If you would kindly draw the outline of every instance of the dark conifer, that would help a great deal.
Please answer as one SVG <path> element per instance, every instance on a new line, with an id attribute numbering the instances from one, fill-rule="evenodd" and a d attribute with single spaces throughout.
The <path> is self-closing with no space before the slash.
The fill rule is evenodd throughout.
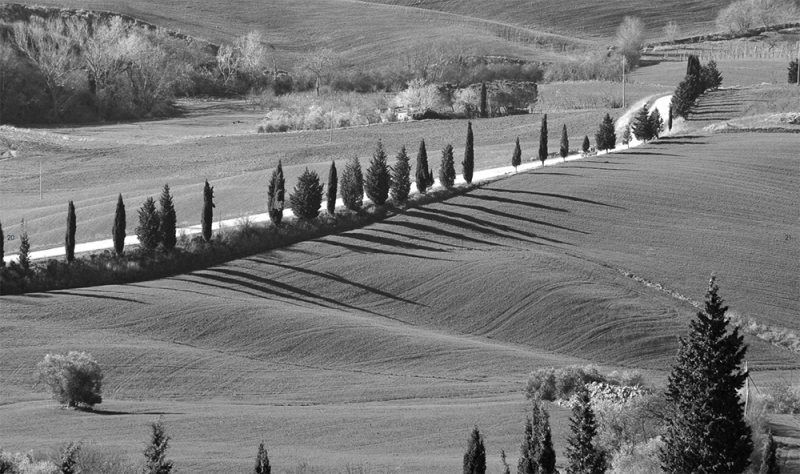
<path id="1" fill-rule="evenodd" d="M 700 78 L 687 75 L 684 79 L 677 87 L 671 100 L 674 115 L 680 117 L 687 118 L 696 100 L 702 92 L 702 86 Z"/>
<path id="2" fill-rule="evenodd" d="M 454 184 L 456 174 L 454 164 L 453 150 L 452 145 L 448 144 L 442 151 L 442 157 L 439 172 L 439 178 L 441 186 L 447 189 L 451 188 Z"/>
<path id="3" fill-rule="evenodd" d="M 61 449 L 59 465 L 57 469 L 58 474 L 76 474 L 81 472 L 81 469 L 77 466 L 78 462 L 78 456 L 80 449 L 80 443 L 69 442 Z"/>
<path id="4" fill-rule="evenodd" d="M 462 162 L 462 171 L 464 179 L 467 184 L 471 184 L 474 170 L 474 137 L 471 122 L 468 122 L 467 138 L 465 147 L 464 158 Z"/>
<path id="5" fill-rule="evenodd" d="M 335 215 L 335 211 L 337 196 L 338 181 L 338 177 L 337 170 L 335 165 L 335 161 L 332 161 L 329 173 L 327 185 L 327 210 L 330 215 L 333 216 Z"/>
<path id="6" fill-rule="evenodd" d="M 119 256 L 123 254 L 126 234 L 126 214 L 125 207 L 121 193 L 119 193 L 114 222 L 112 228 L 112 238 L 116 254 Z"/>
<path id="7" fill-rule="evenodd" d="M 367 196 L 375 205 L 383 205 L 388 198 L 391 185 L 391 172 L 383 146 L 379 139 L 377 147 L 366 173 L 364 177 L 364 188 Z"/>
<path id="8" fill-rule="evenodd" d="M 566 124 L 564 124 L 562 128 L 562 133 L 560 145 L 560 149 L 559 152 L 564 162 L 569 153 L 569 141 L 568 137 Z"/>
<path id="9" fill-rule="evenodd" d="M 536 455 L 536 441 L 534 438 L 532 421 L 530 417 L 526 417 L 523 439 L 520 448 L 520 457 L 517 468 L 517 474 L 538 474 L 539 470 L 539 466 L 535 459 Z"/>
<path id="10" fill-rule="evenodd" d="M 762 447 L 762 460 L 759 472 L 759 474 L 780 474 L 780 469 L 778 461 L 777 446 L 771 431 L 769 431 Z"/>
<path id="11" fill-rule="evenodd" d="M 512 157 L 511 163 L 515 170 L 516 173 L 518 167 L 521 163 L 521 149 L 520 144 L 519 137 L 517 137 L 514 151 Z"/>
<path id="12" fill-rule="evenodd" d="M 271 222 L 276 226 L 279 226 L 282 220 L 285 203 L 285 179 L 280 159 L 278 164 L 272 174 L 268 187 L 268 211 Z"/>
<path id="13" fill-rule="evenodd" d="M 629 146 L 632 136 L 630 123 L 629 125 L 626 125 L 623 131 L 623 134 L 621 138 L 622 142 L 623 145 L 627 145 L 629 148 Z"/>
<path id="14" fill-rule="evenodd" d="M 705 310 L 697 313 L 696 319 L 690 322 L 691 329 L 687 338 L 681 338 L 677 359 L 668 378 L 666 428 L 664 443 L 659 454 L 663 469 L 668 473 L 705 472 L 741 473 L 747 468 L 753 447 L 750 427 L 745 423 L 743 405 L 737 392 L 743 387 L 748 374 L 741 366 L 747 349 L 737 326 L 728 327 L 729 322 L 725 314 L 728 308 L 718 294 L 718 288 L 712 275 L 706 297 Z"/>
<path id="15" fill-rule="evenodd" d="M 609 114 L 607 113 L 600 126 L 595 138 L 597 150 L 611 150 L 615 148 L 616 144 L 616 135 L 613 121 Z"/>
<path id="16" fill-rule="evenodd" d="M 568 445 L 566 451 L 568 464 L 566 474 L 601 474 L 605 472 L 607 465 L 606 454 L 593 444 L 596 433 L 596 423 L 593 411 L 591 407 L 588 391 L 584 388 L 577 393 L 577 403 L 573 406 L 570 421 L 571 434 L 567 440 Z"/>
<path id="17" fill-rule="evenodd" d="M 76 226 L 76 216 L 73 201 L 69 200 L 68 207 L 67 226 L 65 238 L 65 251 L 67 262 L 71 262 L 74 261 L 75 242 Z"/>
<path id="18" fill-rule="evenodd" d="M 424 138 L 420 144 L 417 156 L 416 165 L 416 185 L 419 192 L 424 194 L 429 186 L 431 185 L 430 180 L 426 148 Z"/>
<path id="19" fill-rule="evenodd" d="M 207 180 L 205 181 L 203 192 L 203 206 L 201 220 L 202 235 L 205 241 L 210 241 L 212 234 L 213 212 L 215 205 L 213 201 L 213 187 L 210 186 Z"/>
<path id="20" fill-rule="evenodd" d="M 548 155 L 548 139 L 547 118 L 547 114 L 544 114 L 541 126 L 539 139 L 539 143 L 538 158 L 541 162 L 543 167 Z"/>
<path id="21" fill-rule="evenodd" d="M 480 99 L 480 114 L 481 118 L 488 118 L 488 107 L 487 88 L 485 82 L 481 84 Z"/>
<path id="22" fill-rule="evenodd" d="M 518 465 L 518 474 L 553 474 L 555 471 L 556 455 L 553 447 L 549 416 L 547 412 L 542 405 L 540 400 L 537 396 L 533 401 L 531 416 L 526 418 L 524 437 L 520 449 L 520 459 Z"/>
<path id="23" fill-rule="evenodd" d="M 346 165 L 341 177 L 341 183 L 340 188 L 342 199 L 346 208 L 353 211 L 360 209 L 363 203 L 364 190 L 363 181 L 363 176 L 362 171 L 358 157 L 354 156 Z"/>
<path id="24" fill-rule="evenodd" d="M 673 115 L 674 115 L 672 102 L 671 101 L 669 106 L 668 113 L 668 131 L 672 131 L 673 121 Z"/>
<path id="25" fill-rule="evenodd" d="M 138 211 L 139 223 L 135 230 L 137 236 L 140 243 L 140 247 L 145 253 L 150 253 L 154 252 L 162 241 L 162 237 L 160 233 L 161 218 L 159 213 L 155 206 L 155 202 L 152 197 L 148 197 L 143 205 Z"/>
<path id="26" fill-rule="evenodd" d="M 701 66 L 700 61 L 698 56 L 691 54 L 688 57 L 686 75 L 691 76 L 700 77 L 701 71 Z"/>
<path id="27" fill-rule="evenodd" d="M 30 245 L 27 231 L 27 227 L 23 218 L 21 224 L 20 238 L 20 242 L 18 256 L 18 262 L 20 266 L 23 270 L 27 272 L 30 268 Z"/>
<path id="28" fill-rule="evenodd" d="M 788 70 L 788 83 L 793 84 L 798 84 L 798 60 L 794 60 L 790 62 Z"/>
<path id="29" fill-rule="evenodd" d="M 1 222 L 0 225 L 0 268 L 5 267 L 4 254 L 4 247 L 5 237 L 3 233 L 2 226 Z"/>
<path id="30" fill-rule="evenodd" d="M 652 125 L 648 111 L 648 105 L 644 104 L 635 117 L 632 125 L 634 136 L 639 140 L 646 142 L 652 138 Z"/>
<path id="31" fill-rule="evenodd" d="M 271 474 L 271 468 L 268 456 L 268 454 L 263 442 L 261 442 L 259 446 L 254 469 L 254 474 Z"/>
<path id="32" fill-rule="evenodd" d="M 294 190 L 290 195 L 290 202 L 292 211 L 297 218 L 304 220 L 308 220 L 316 218 L 319 214 L 323 195 L 323 186 L 316 172 L 310 171 L 306 168 L 299 178 Z"/>
<path id="33" fill-rule="evenodd" d="M 177 218 L 172 196 L 168 184 L 165 184 L 159 201 L 161 222 L 160 230 L 162 238 L 162 245 L 165 250 L 170 251 L 174 249 L 177 243 Z"/>
<path id="34" fill-rule="evenodd" d="M 481 435 L 476 425 L 472 430 L 468 444 L 467 450 L 464 455 L 463 462 L 463 474 L 485 474 L 486 470 L 486 454 L 483 437 Z"/>
<path id="35" fill-rule="evenodd" d="M 590 150 L 591 144 L 590 146 L 590 141 L 588 136 L 585 136 L 583 140 L 581 149 L 583 153 L 588 153 Z"/>
<path id="36" fill-rule="evenodd" d="M 718 89 L 722 82 L 722 74 L 718 71 L 716 62 L 711 59 L 707 65 L 701 67 L 701 79 L 704 91 L 712 91 Z"/>
<path id="37" fill-rule="evenodd" d="M 152 430 L 151 439 L 144 452 L 145 462 L 143 474 L 170 474 L 174 462 L 166 460 L 166 451 L 168 448 L 170 438 L 166 433 L 161 420 L 151 424 Z"/>
<path id="38" fill-rule="evenodd" d="M 655 107 L 648 117 L 650 127 L 650 131 L 651 137 L 656 139 L 660 137 L 660 134 L 663 129 L 663 121 L 661 117 L 659 109 Z"/>
<path id="39" fill-rule="evenodd" d="M 396 157 L 396 164 L 392 169 L 391 192 L 392 198 L 396 204 L 401 204 L 407 201 L 411 189 L 410 172 L 410 160 L 406 152 L 405 146 L 402 146 Z"/>

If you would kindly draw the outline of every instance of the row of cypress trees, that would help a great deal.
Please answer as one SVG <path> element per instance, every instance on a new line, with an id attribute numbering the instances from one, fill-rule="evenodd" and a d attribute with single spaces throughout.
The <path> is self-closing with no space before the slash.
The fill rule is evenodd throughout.
<path id="1" fill-rule="evenodd" d="M 691 109 L 698 97 L 707 91 L 717 89 L 722 83 L 723 78 L 717 68 L 716 62 L 712 59 L 707 65 L 702 66 L 699 59 L 696 55 L 689 55 L 686 74 L 684 79 L 678 85 L 673 95 L 671 106 L 674 115 L 679 117 L 688 118 Z"/>

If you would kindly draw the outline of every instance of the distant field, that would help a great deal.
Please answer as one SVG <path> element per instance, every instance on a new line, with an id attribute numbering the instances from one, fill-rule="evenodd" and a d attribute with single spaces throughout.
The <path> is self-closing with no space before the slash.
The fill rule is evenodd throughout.
<path id="1" fill-rule="evenodd" d="M 723 77 L 723 87 L 758 85 L 764 83 L 787 85 L 788 61 L 778 60 L 717 60 L 718 68 Z M 630 76 L 631 81 L 644 84 L 653 84 L 670 85 L 674 88 L 684 77 L 686 73 L 686 62 L 670 61 L 664 61 L 657 64 L 641 67 L 634 71 Z"/>

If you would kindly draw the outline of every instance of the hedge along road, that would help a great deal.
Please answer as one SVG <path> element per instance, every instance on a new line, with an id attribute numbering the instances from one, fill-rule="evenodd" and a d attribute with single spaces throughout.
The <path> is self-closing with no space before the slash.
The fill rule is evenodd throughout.
<path id="1" fill-rule="evenodd" d="M 506 166 L 496 168 L 474 171 L 473 182 L 480 182 L 515 173 L 513 166 Z M 617 137 L 621 136 L 625 128 L 644 104 L 649 102 L 651 98 L 645 98 L 632 106 L 616 122 L 615 126 Z M 113 248 L 113 239 L 75 244 L 75 254 L 104 250 Z M 32 260 L 61 257 L 65 255 L 65 249 L 63 245 L 55 248 L 31 252 L 28 257 Z M 673 95 L 666 95 L 655 100 L 650 107 L 650 111 L 658 107 L 661 117 L 668 117 L 670 101 Z M 237 226 L 245 216 L 214 222 L 211 230 L 219 230 L 220 226 L 225 227 Z M 178 234 L 189 235 L 198 234 L 202 232 L 201 224 L 177 229 Z M 556 158 L 545 162 L 545 166 L 554 166 L 561 162 L 580 160 L 585 156 L 578 154 L 568 156 L 560 162 Z M 598 152 L 600 155 L 638 146 L 643 143 L 631 136 L 631 142 L 628 146 L 618 144 L 616 148 L 607 152 Z M 518 167 L 516 171 L 528 171 L 541 167 L 542 163 L 538 161 L 523 163 Z M 246 217 L 253 223 L 269 222 L 269 213 L 263 213 Z M 124 241 L 125 246 L 138 245 L 139 241 L 137 235 L 127 235 Z M 296 218 L 290 208 L 285 208 L 283 215 L 284 220 L 290 221 Z M 4 257 L 5 262 L 18 261 L 18 254 L 12 254 Z M 455 185 L 465 183 L 462 175 L 455 180 Z M 438 178 L 431 188 L 435 189 L 441 187 Z M 337 199 L 336 204 L 337 209 L 343 205 L 342 199 Z M 325 209 L 328 201 L 323 201 L 320 209 Z M 680 128 L 676 126 L 682 118 L 674 122 L 673 129 Z M 419 192 L 412 186 L 411 195 Z M 666 131 L 661 135 L 668 136 L 672 132 Z M 371 202 L 365 195 L 364 202 Z"/>

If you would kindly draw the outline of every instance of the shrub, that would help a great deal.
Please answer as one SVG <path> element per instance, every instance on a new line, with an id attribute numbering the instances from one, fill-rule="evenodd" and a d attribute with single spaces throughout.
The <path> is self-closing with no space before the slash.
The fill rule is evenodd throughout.
<path id="1" fill-rule="evenodd" d="M 658 457 L 658 453 L 663 444 L 660 438 L 653 438 L 644 442 L 633 445 L 612 453 L 612 460 L 610 474 L 659 474 L 663 473 Z"/>
<path id="2" fill-rule="evenodd" d="M 80 450 L 80 443 L 75 443 L 69 442 L 61 448 L 60 453 L 59 470 L 59 474 L 76 474 L 80 472 L 79 468 L 77 465 L 77 457 Z"/>
<path id="3" fill-rule="evenodd" d="M 455 180 L 456 174 L 454 166 L 453 146 L 449 144 L 442 150 L 442 158 L 439 171 L 439 179 L 441 184 L 446 190 L 453 186 Z"/>
<path id="4" fill-rule="evenodd" d="M 397 204 L 401 204 L 407 201 L 411 189 L 410 172 L 410 160 L 406 152 L 405 146 L 402 146 L 396 157 L 396 165 L 392 168 L 391 191 L 392 198 Z"/>
<path id="5" fill-rule="evenodd" d="M 367 196 L 371 201 L 377 205 L 383 205 L 388 198 L 391 185 L 391 173 L 387 162 L 387 158 L 381 141 L 379 139 L 377 147 L 364 178 L 364 188 Z"/>
<path id="6" fill-rule="evenodd" d="M 103 376 L 100 366 L 90 355 L 84 352 L 70 351 L 67 355 L 49 354 L 37 365 L 38 373 L 40 380 L 51 388 L 54 397 L 58 402 L 67 404 L 71 407 L 80 406 L 91 407 L 102 402 L 101 396 Z"/>
<path id="7" fill-rule="evenodd" d="M 597 367 L 591 365 L 581 366 L 574 365 L 557 369 L 552 367 L 537 369 L 530 374 L 525 391 L 527 397 L 532 399 L 538 397 L 543 400 L 552 401 L 559 399 L 567 399 L 586 385 L 593 382 L 602 383 L 614 383 L 614 381 L 600 374 Z"/>
<path id="8" fill-rule="evenodd" d="M 157 422 L 151 424 L 152 431 L 151 435 L 151 439 L 144 452 L 145 460 L 145 465 L 143 470 L 143 474 L 168 474 L 171 472 L 173 465 L 172 461 L 166 460 L 166 451 L 168 447 L 170 438 L 166 433 L 160 418 Z"/>
<path id="9" fill-rule="evenodd" d="M 271 468 L 268 456 L 268 454 L 263 442 L 261 442 L 259 446 L 254 469 L 254 474 L 271 474 Z"/>
<path id="10" fill-rule="evenodd" d="M 361 208 L 364 194 L 363 177 L 360 163 L 358 157 L 354 156 L 346 165 L 341 178 L 341 194 L 345 207 L 350 210 L 355 211 Z"/>
<path id="11" fill-rule="evenodd" d="M 788 70 L 788 83 L 793 84 L 798 84 L 798 60 L 794 60 L 790 62 Z"/>
<path id="12" fill-rule="evenodd" d="M 126 212 L 121 192 L 119 195 L 115 213 L 115 218 L 112 227 L 112 238 L 115 252 L 119 257 L 123 254 L 126 229 Z"/>
<path id="13" fill-rule="evenodd" d="M 155 207 L 155 203 L 152 197 L 148 197 L 142 207 L 138 212 L 139 218 L 139 224 L 136 228 L 135 231 L 140 243 L 140 247 L 144 252 L 151 253 L 155 251 L 161 242 L 162 238 L 160 233 L 161 221 L 159 213 Z"/>
<path id="14" fill-rule="evenodd" d="M 79 469 L 80 474 L 138 474 L 137 466 L 132 462 L 128 458 L 125 454 L 107 447 L 101 447 L 83 444 L 77 454 L 77 460 L 76 464 Z"/>
<path id="15" fill-rule="evenodd" d="M 290 201 L 293 213 L 300 219 L 308 220 L 316 218 L 319 214 L 323 192 L 323 187 L 316 172 L 310 171 L 306 168 L 299 178 L 293 192 L 290 196 Z"/>
<path id="16" fill-rule="evenodd" d="M 800 414 L 800 388 L 792 387 L 786 380 L 780 380 L 769 387 L 767 409 L 774 413 L 789 414 Z"/>

